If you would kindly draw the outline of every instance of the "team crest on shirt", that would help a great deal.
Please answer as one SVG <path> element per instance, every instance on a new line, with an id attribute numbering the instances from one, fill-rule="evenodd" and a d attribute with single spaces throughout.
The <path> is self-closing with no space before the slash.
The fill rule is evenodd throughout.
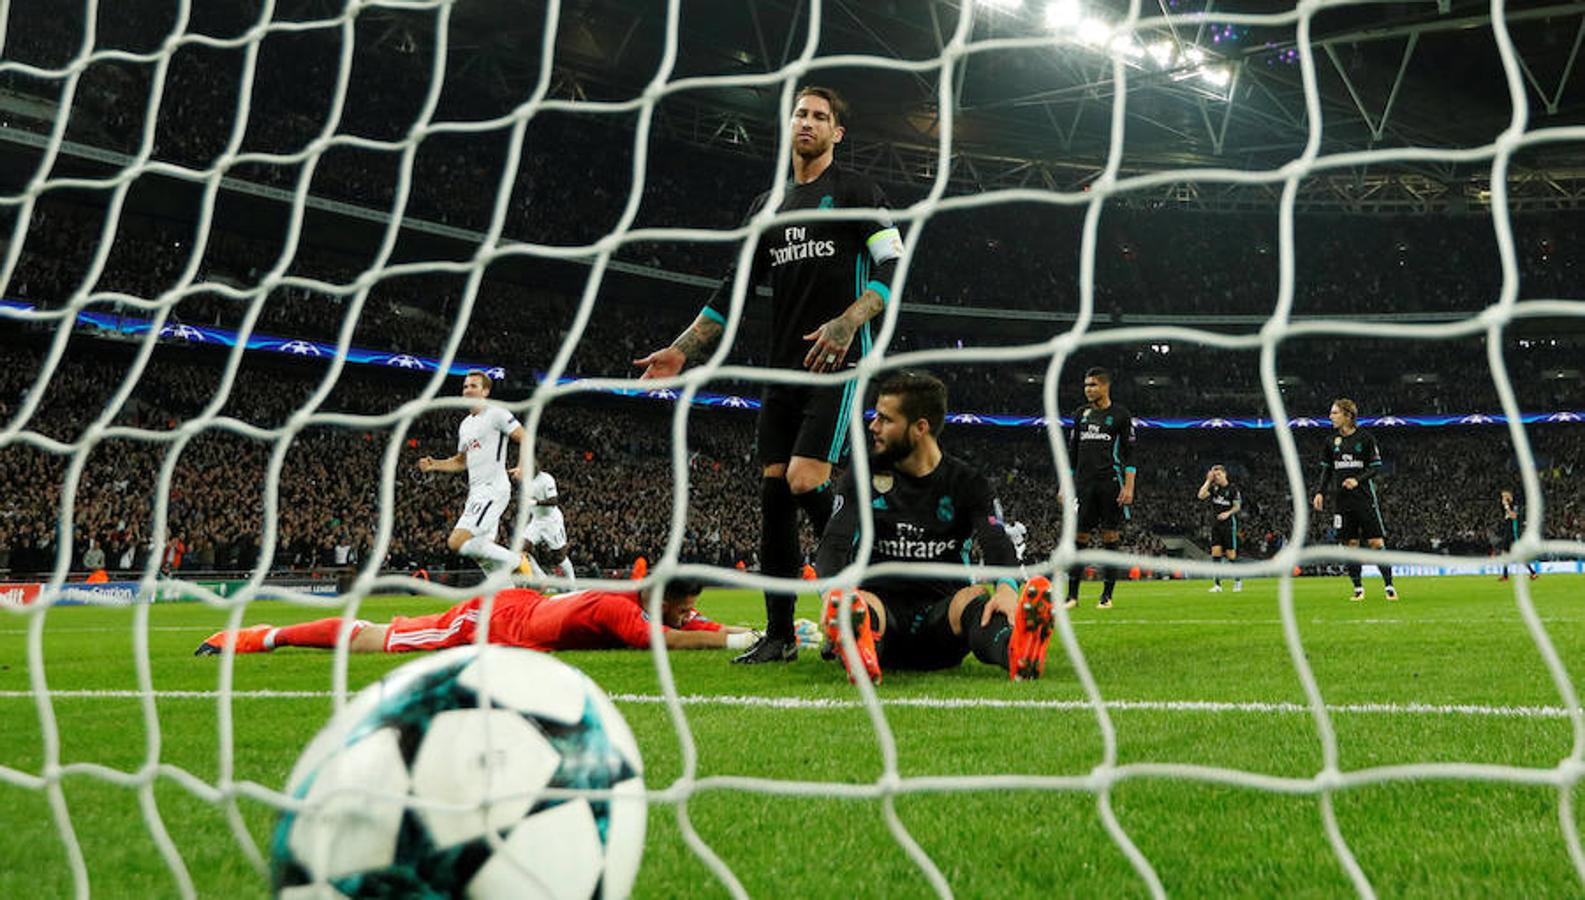
<path id="1" fill-rule="evenodd" d="M 880 494 L 885 494 L 890 492 L 894 485 L 895 479 L 893 473 L 877 473 L 872 476 L 872 485 L 875 491 Z"/>
<path id="2" fill-rule="evenodd" d="M 1342 442 L 1342 437 L 1334 437 L 1334 447 L 1340 447 Z"/>
<path id="3" fill-rule="evenodd" d="M 830 209 L 835 208 L 834 200 L 832 195 L 827 194 L 822 196 L 818 206 L 819 209 Z"/>

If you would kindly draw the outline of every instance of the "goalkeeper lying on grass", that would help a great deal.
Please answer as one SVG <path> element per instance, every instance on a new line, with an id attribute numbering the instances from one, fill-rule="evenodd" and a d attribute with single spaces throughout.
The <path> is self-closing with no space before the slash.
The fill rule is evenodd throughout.
<path id="1" fill-rule="evenodd" d="M 649 621 L 641 592 L 578 591 L 547 597 L 532 590 L 515 588 L 499 590 L 490 611 L 488 642 L 543 651 L 650 647 Z M 474 643 L 486 598 L 474 597 L 437 614 L 414 617 L 397 616 L 387 625 L 358 620 L 351 624 L 350 652 L 403 652 L 440 649 Z M 747 648 L 757 636 L 749 629 L 718 624 L 703 616 L 695 607 L 702 586 L 696 582 L 673 580 L 666 584 L 662 606 L 663 632 L 668 649 Z M 258 625 L 214 634 L 198 646 L 194 655 L 217 655 L 234 638 L 236 653 L 270 652 L 284 646 L 333 649 L 344 619 L 335 617 L 289 626 Z"/>

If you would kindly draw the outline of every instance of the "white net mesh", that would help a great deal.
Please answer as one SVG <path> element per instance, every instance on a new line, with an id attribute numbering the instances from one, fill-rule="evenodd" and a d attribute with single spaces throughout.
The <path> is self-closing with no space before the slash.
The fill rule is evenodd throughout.
<path id="1" fill-rule="evenodd" d="M 765 73 L 677 77 L 684 4 L 665 3 L 663 52 L 645 89 L 625 102 L 551 99 L 566 11 L 558 1 L 545 6 L 539 60 L 514 108 L 490 119 L 440 121 L 455 5 L 448 2 L 359 3 L 294 19 L 267 2 L 229 37 L 211 37 L 193 24 L 194 6 L 179 2 L 161 41 L 137 53 L 101 43 L 97 26 L 117 11 L 90 0 L 81 11 L 79 40 L 54 67 L 0 60 L 0 75 L 58 85 L 57 114 L 46 134 L 12 130 L 11 143 L 33 148 L 32 167 L 0 201 L 12 217 L 0 289 L 14 285 L 25 252 L 50 226 L 35 215 L 42 198 L 72 191 L 103 192 L 107 209 L 78 286 L 57 308 L 0 308 L 9 328 L 31 322 L 54 332 L 31 386 L 0 432 L 0 449 L 28 448 L 65 460 L 57 518 L 72 523 L 95 449 L 146 444 L 160 456 L 140 599 L 179 587 L 228 612 L 230 628 L 261 595 L 338 609 L 350 622 L 370 592 L 411 587 L 457 599 L 474 593 L 376 573 L 393 544 L 401 449 L 416 419 L 430 411 L 456 416 L 468 402 L 443 396 L 488 269 L 516 258 L 590 260 L 589 277 L 560 347 L 522 411 L 532 454 L 546 410 L 556 401 L 636 384 L 628 379 L 587 379 L 563 384 L 620 250 L 639 243 L 736 245 L 739 270 L 746 272 L 757 234 L 832 213 L 774 214 L 787 188 L 778 166 L 766 210 L 738 228 L 636 228 L 660 104 L 695 90 L 739 87 L 779 91 L 781 121 L 787 121 L 798 85 L 840 68 L 934 78 L 938 115 L 934 176 L 926 197 L 893 214 L 917 234 L 935 215 L 1016 202 L 1083 209 L 1077 315 L 1071 326 L 1050 340 L 1009 347 L 974 347 L 887 354 L 902 308 L 888 306 L 872 352 L 844 376 L 822 376 L 729 363 L 747 307 L 749 284 L 736 280 L 724 334 L 711 356 L 661 388 L 678 389 L 671 430 L 671 533 L 645 585 L 679 575 L 715 577 L 760 590 L 804 585 L 682 562 L 689 501 L 691 400 L 712 382 L 856 384 L 861 395 L 883 371 L 901 366 L 1045 361 L 1044 416 L 1064 497 L 1075 495 L 1058 402 L 1059 378 L 1079 348 L 1164 340 L 1260 354 L 1259 379 L 1282 457 L 1296 540 L 1268 560 L 1241 564 L 1243 574 L 1278 576 L 1282 630 L 1322 748 L 1322 767 L 1303 779 L 1174 763 L 1122 763 L 1111 712 L 1119 707 L 1095 678 L 1069 616 L 1058 616 L 1058 634 L 1102 735 L 1103 756 L 1089 772 L 1073 776 L 902 776 L 888 710 L 869 683 L 856 687 L 880 748 L 883 773 L 872 785 L 701 775 L 699 752 L 667 653 L 653 654 L 664 698 L 681 747 L 681 777 L 651 791 L 654 803 L 672 806 L 687 845 L 733 895 L 747 896 L 741 880 L 691 824 L 688 801 L 708 790 L 880 799 L 889 830 L 937 894 L 949 896 L 953 886 L 897 815 L 901 795 L 1022 789 L 1089 793 L 1109 834 L 1151 895 L 1167 889 L 1112 808 L 1113 789 L 1132 779 L 1172 779 L 1318 797 L 1330 848 L 1360 895 L 1375 893 L 1334 813 L 1332 798 L 1340 791 L 1387 782 L 1488 781 L 1552 788 L 1571 866 L 1585 884 L 1585 860 L 1573 801 L 1585 769 L 1585 718 L 1574 684 L 1521 579 L 1513 598 L 1573 728 L 1573 751 L 1549 768 L 1441 762 L 1344 771 L 1329 705 L 1311 669 L 1294 604 L 1294 567 L 1342 560 L 1439 565 L 1445 557 L 1353 551 L 1311 544 L 1304 475 L 1277 375 L 1278 350 L 1289 339 L 1382 336 L 1380 324 L 1342 319 L 1295 320 L 1295 208 L 1304 182 L 1330 173 L 1398 165 L 1490 161 L 1490 206 L 1502 273 L 1501 295 L 1477 315 L 1429 325 L 1396 324 L 1390 338 L 1431 341 L 1483 335 L 1530 511 L 1510 558 L 1585 555 L 1585 544 L 1543 539 L 1544 495 L 1503 355 L 1503 331 L 1518 318 L 1585 317 L 1585 302 L 1519 299 L 1518 269 L 1507 199 L 1510 162 L 1522 149 L 1585 138 L 1585 128 L 1531 128 L 1524 77 L 1498 1 L 1488 18 L 1513 107 L 1510 125 L 1487 144 L 1466 148 L 1406 147 L 1322 154 L 1323 114 L 1312 29 L 1317 14 L 1349 4 L 1307 1 L 1285 12 L 1150 15 L 1134 0 L 1101 42 L 1217 24 L 1293 28 L 1308 136 L 1301 153 L 1279 167 L 1261 170 L 1192 168 L 1123 175 L 1131 80 L 1142 76 L 1121 51 L 1110 55 L 1111 106 L 1105 168 L 1080 190 L 1006 189 L 963 195 L 950 192 L 959 71 L 971 61 L 1034 48 L 1073 47 L 1081 38 L 1059 32 L 1023 37 L 976 38 L 976 3 L 935 10 L 955 23 L 936 57 L 914 60 L 877 55 L 821 55 L 830 5 L 811 0 L 804 28 L 785 35 L 789 59 Z M 1095 330 L 1097 230 L 1107 202 L 1176 184 L 1251 186 L 1280 190 L 1277 303 L 1258 333 L 1238 334 L 1190 326 L 1134 326 Z M 154 789 L 163 778 L 224 811 L 238 850 L 260 869 L 264 859 L 237 806 L 242 797 L 281 807 L 291 802 L 271 786 L 237 778 L 233 720 L 234 658 L 225 654 L 218 676 L 219 762 L 213 782 L 165 761 L 148 641 L 151 603 L 133 604 L 133 665 L 147 738 L 143 765 L 127 771 L 63 761 L 43 629 L 51 604 L 71 594 L 65 582 L 73 552 L 69 525 L 61 531 L 53 577 L 33 604 L 7 608 L 26 625 L 29 685 L 43 741 L 37 768 L 0 767 L 0 781 L 46 795 L 80 895 L 89 891 L 88 869 L 61 781 L 82 775 L 137 791 L 142 817 L 181 895 L 196 894 L 188 863 L 168 833 Z M 279 549 L 283 468 L 294 444 L 325 428 L 388 434 L 380 465 L 373 547 L 350 592 L 332 602 L 266 586 L 269 562 Z M 607 233 L 590 243 L 525 242 L 508 236 L 517 175 L 540 149 L 524 146 L 530 123 L 560 113 L 632 119 L 632 178 L 619 214 Z M 173 490 L 185 450 L 215 432 L 233 434 L 263 446 L 259 560 L 245 586 L 227 596 L 162 575 Z M 322 411 L 343 376 L 370 290 L 385 281 L 433 273 L 454 276 L 460 287 L 432 375 L 413 399 L 374 415 Z M 341 307 L 334 354 L 311 394 L 273 428 L 226 414 L 251 337 L 271 298 L 294 289 L 334 298 Z M 420 146 L 460 134 L 504 136 L 498 182 L 475 243 L 456 259 L 418 258 L 399 251 Z M 171 429 L 119 424 L 177 303 L 201 294 L 217 295 L 246 309 L 211 399 Z M 315 174 L 338 150 L 394 157 L 394 186 L 366 265 L 342 282 L 292 273 L 308 215 L 335 206 L 314 196 Z M 298 144 L 275 152 L 244 150 L 265 43 L 300 31 L 340 34 L 329 107 Z M 79 313 L 111 305 L 148 321 L 124 381 L 70 441 L 49 436 L 31 425 L 59 371 Z M 386 138 L 359 136 L 341 126 L 364 16 L 376 9 L 409 13 L 433 43 L 418 98 Z M 101 287 L 129 195 L 148 179 L 170 179 L 196 190 L 198 215 L 186 264 L 150 295 Z M 241 51 L 235 114 L 201 165 L 156 159 L 162 127 L 183 101 L 168 89 L 173 58 L 199 48 Z M 98 151 L 110 174 L 83 177 L 67 163 L 93 147 L 67 138 L 89 74 L 114 61 L 148 67 L 146 100 L 125 152 Z M 285 228 L 275 261 L 243 285 L 205 277 L 204 259 L 218 208 L 232 192 L 285 200 Z M 1073 516 L 1065 515 L 1056 552 L 1032 569 L 1058 578 L 1073 564 L 1149 564 L 1148 558 L 1076 548 Z M 906 568 L 873 565 L 869 503 L 862 502 L 863 536 L 853 568 L 821 580 L 823 588 Z M 295 172 L 286 191 L 230 179 L 249 166 Z M 335 656 L 330 689 L 344 703 L 350 679 L 345 649 Z M 8 42 L 24 39 L 31 23 L 15 6 L 4 17 Z M 897 280 L 905 286 L 919 241 L 908 241 Z M 868 462 L 855 453 L 856 482 L 868 501 Z M 909 574 L 959 576 L 956 567 L 918 565 Z M 863 421 L 857 412 L 849 423 L 852 446 L 863 446 Z M 773 158 L 786 159 L 792 136 L 782 127 Z M 511 546 L 522 547 L 526 515 L 520 505 Z M 1212 575 L 1209 564 L 1185 562 L 1188 575 Z"/>

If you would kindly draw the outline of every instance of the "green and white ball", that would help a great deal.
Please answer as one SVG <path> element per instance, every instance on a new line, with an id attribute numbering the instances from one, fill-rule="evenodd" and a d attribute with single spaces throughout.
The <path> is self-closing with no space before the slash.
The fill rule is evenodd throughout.
<path id="1" fill-rule="evenodd" d="M 306 807 L 281 814 L 272 841 L 271 877 L 280 898 L 343 897 L 609 898 L 627 896 L 639 868 L 647 822 L 641 760 L 631 729 L 600 688 L 580 671 L 545 654 L 516 648 L 471 646 L 447 650 L 404 665 L 358 693 L 316 736 L 293 769 L 285 792 Z"/>

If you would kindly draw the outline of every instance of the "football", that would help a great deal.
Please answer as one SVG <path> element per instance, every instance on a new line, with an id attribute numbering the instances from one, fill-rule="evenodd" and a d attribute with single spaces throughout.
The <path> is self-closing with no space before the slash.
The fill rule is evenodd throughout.
<path id="1" fill-rule="evenodd" d="M 286 794 L 301 805 L 282 812 L 271 843 L 271 877 L 279 897 L 364 897 L 431 896 L 583 898 L 627 896 L 637 873 L 643 848 L 647 813 L 640 756 L 631 730 L 605 694 L 584 673 L 547 655 L 517 647 L 457 647 L 408 663 L 356 694 L 307 746 L 289 777 Z"/>

